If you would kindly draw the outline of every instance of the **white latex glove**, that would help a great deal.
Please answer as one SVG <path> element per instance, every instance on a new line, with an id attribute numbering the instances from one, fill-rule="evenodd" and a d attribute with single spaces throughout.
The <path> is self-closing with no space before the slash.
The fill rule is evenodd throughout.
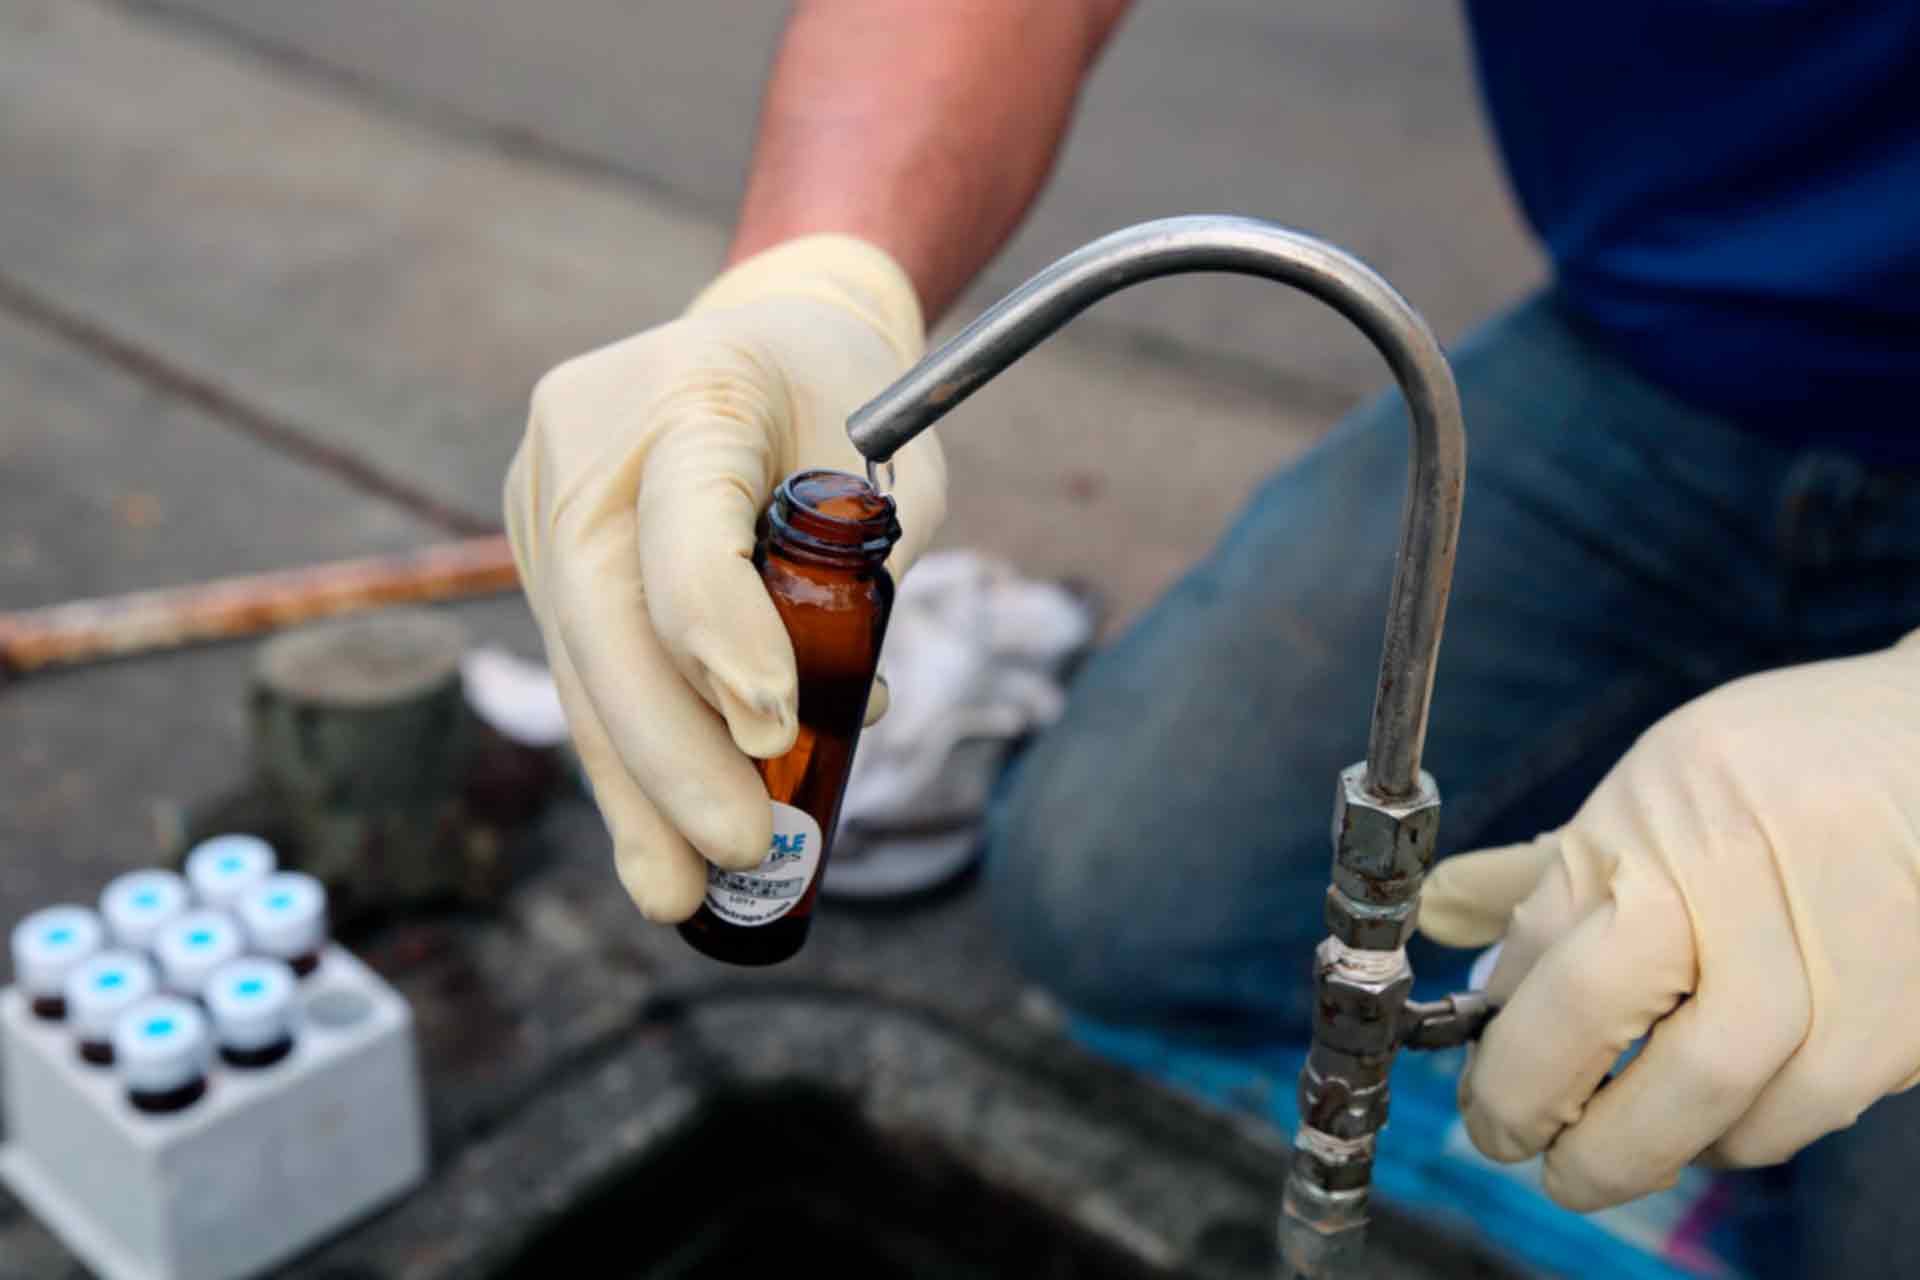
<path id="1" fill-rule="evenodd" d="M 1422 899 L 1420 928 L 1439 942 L 1468 947 L 1506 940 L 1487 989 L 1502 1009 L 1477 1047 L 1459 1093 L 1473 1142 L 1491 1158 L 1511 1163 L 1545 1151 L 1545 1189 L 1564 1206 L 1588 1212 L 1669 1187 L 1695 1158 L 1736 1167 L 1780 1162 L 1822 1135 L 1848 1126 L 1875 1100 L 1920 1081 L 1920 632 L 1887 652 L 1785 669 L 1733 682 L 1685 706 L 1650 729 L 1611 771 L 1568 825 L 1528 844 L 1449 858 L 1434 871 Z M 1651 1038 L 1620 1075 L 1596 1090 L 1621 1053 L 1651 1029 Z"/>
<path id="2" fill-rule="evenodd" d="M 682 318 L 569 361 L 548 373 L 534 391 L 530 422 L 505 484 L 505 519 L 523 586 L 539 623 L 572 736 L 611 834 L 620 878 L 641 910 L 654 921 L 680 921 L 697 911 L 706 887 L 706 860 L 734 870 L 758 866 L 772 833 L 769 798 L 748 757 L 769 758 L 790 749 L 796 738 L 796 673 L 790 641 L 751 561 L 757 518 L 778 482 L 796 469 L 819 465 L 863 474 L 864 462 L 846 437 L 845 418 L 921 355 L 925 339 L 916 294 L 901 267 L 875 246 L 845 236 L 812 236 L 786 243 L 738 264 L 702 292 Z M 903 534 L 888 563 L 897 580 L 945 515 L 945 467 L 938 444 L 929 431 L 899 452 L 894 487 Z"/>

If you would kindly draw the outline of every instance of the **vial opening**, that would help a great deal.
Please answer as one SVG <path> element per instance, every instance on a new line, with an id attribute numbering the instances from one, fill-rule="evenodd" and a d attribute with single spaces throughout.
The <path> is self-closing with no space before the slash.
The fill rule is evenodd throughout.
<path id="1" fill-rule="evenodd" d="M 883 559 L 900 535 L 895 501 L 857 475 L 826 469 L 813 469 L 793 473 L 778 487 L 767 516 L 775 538 L 801 548 L 841 556 L 851 553 L 867 558 Z"/>

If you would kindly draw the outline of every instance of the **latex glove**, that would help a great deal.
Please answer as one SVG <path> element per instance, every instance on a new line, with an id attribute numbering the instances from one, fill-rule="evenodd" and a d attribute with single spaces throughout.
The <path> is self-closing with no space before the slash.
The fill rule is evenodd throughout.
<path id="1" fill-rule="evenodd" d="M 1610 772 L 1568 825 L 1529 844 L 1449 858 L 1434 871 L 1422 899 L 1420 928 L 1440 943 L 1480 947 L 1506 936 L 1488 991 L 1502 1008 L 1474 1053 L 1459 1093 L 1472 1141 L 1491 1158 L 1511 1163 L 1545 1151 L 1545 1190 L 1566 1207 L 1589 1212 L 1671 1186 L 1691 1160 L 1739 1166 L 1778 1163 L 1821 1135 L 1849 1126 L 1874 1101 L 1920 1080 L 1920 632 L 1892 650 L 1741 679 L 1687 705 L 1651 728 Z M 1651 1029 L 1651 1038 L 1623 1072 L 1595 1092 L 1619 1055 Z"/>
<path id="2" fill-rule="evenodd" d="M 735 870 L 759 865 L 772 834 L 770 801 L 749 757 L 777 757 L 796 741 L 797 681 L 791 643 L 751 561 L 757 518 L 779 481 L 801 467 L 824 466 L 861 473 L 865 464 L 846 436 L 846 417 L 920 356 L 925 341 L 917 297 L 904 271 L 880 249 L 847 236 L 814 236 L 786 243 L 735 266 L 702 292 L 682 318 L 555 367 L 536 386 L 527 431 L 506 477 L 504 513 L 521 580 L 539 624 L 573 740 L 614 843 L 620 879 L 642 911 L 654 921 L 681 921 L 697 910 L 705 893 L 707 861 Z M 944 518 L 946 468 L 929 431 L 899 452 L 894 486 L 902 532 L 888 565 L 898 579 Z"/>

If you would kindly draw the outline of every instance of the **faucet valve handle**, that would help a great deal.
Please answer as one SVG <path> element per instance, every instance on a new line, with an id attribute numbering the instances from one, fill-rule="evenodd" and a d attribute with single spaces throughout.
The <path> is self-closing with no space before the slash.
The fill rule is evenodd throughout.
<path id="1" fill-rule="evenodd" d="M 1498 1010 L 1484 992 L 1474 991 L 1452 994 L 1438 1001 L 1408 1001 L 1402 1009 L 1403 1047 L 1410 1049 L 1442 1049 L 1456 1047 L 1478 1039 Z"/>

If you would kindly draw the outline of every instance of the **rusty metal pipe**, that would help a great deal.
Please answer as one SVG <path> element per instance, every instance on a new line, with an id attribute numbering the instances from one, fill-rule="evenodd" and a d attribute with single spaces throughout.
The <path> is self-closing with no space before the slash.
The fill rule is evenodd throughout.
<path id="1" fill-rule="evenodd" d="M 78 601 L 0 615 L 0 676 L 17 676 L 46 668 L 128 656 L 200 642 L 230 639 L 365 609 L 510 591 L 519 584 L 507 539 L 494 535 L 427 547 L 419 550 L 237 577 L 200 584 Z"/>

